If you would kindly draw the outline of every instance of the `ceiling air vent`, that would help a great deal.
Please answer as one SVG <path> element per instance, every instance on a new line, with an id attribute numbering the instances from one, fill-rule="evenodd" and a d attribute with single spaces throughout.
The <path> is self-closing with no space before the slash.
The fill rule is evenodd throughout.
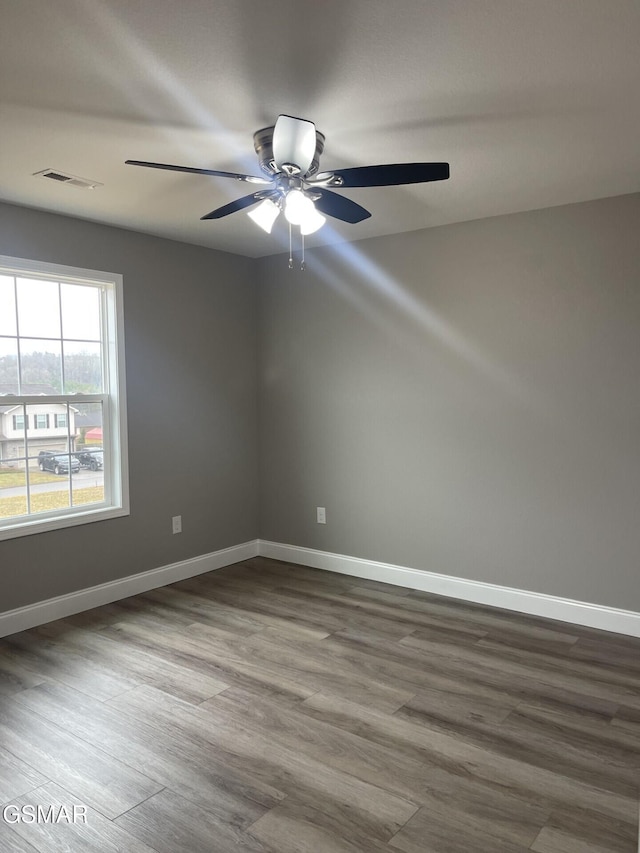
<path id="1" fill-rule="evenodd" d="M 45 169 L 32 174 L 35 176 L 44 178 L 78 188 L 85 189 L 94 189 L 104 185 L 99 182 L 86 179 L 57 170 L 51 169 Z"/>

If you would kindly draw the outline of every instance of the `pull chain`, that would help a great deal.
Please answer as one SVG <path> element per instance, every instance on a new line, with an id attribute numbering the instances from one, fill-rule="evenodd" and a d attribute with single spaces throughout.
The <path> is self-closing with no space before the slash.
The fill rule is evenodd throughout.
<path id="1" fill-rule="evenodd" d="M 301 233 L 301 264 L 300 268 L 303 272 L 306 268 L 305 257 L 305 241 L 304 234 Z"/>
<path id="2" fill-rule="evenodd" d="M 288 262 L 289 269 L 293 269 L 292 245 L 292 227 L 290 222 L 289 224 L 289 264 Z"/>

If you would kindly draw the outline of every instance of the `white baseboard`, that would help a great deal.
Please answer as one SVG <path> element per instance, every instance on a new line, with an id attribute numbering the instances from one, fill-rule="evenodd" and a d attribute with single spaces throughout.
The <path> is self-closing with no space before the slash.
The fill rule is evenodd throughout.
<path id="1" fill-rule="evenodd" d="M 258 540 L 259 555 L 293 563 L 424 591 L 461 600 L 478 603 L 640 638 L 640 613 L 558 597 L 550 595 L 464 579 L 446 575 L 280 543 Z"/>
<path id="2" fill-rule="evenodd" d="M 39 602 L 0 614 L 0 637 L 18 632 L 147 591 L 258 556 L 257 539 L 248 542 L 165 566 Z"/>
<path id="3" fill-rule="evenodd" d="M 183 561 L 39 602 L 0 614 L 0 637 L 5 636 L 147 591 L 249 559 L 258 555 L 293 563 L 429 592 L 439 595 L 636 637 L 640 637 L 640 613 L 523 590 L 486 583 L 297 546 L 260 540 L 253 540 L 248 542 Z"/>

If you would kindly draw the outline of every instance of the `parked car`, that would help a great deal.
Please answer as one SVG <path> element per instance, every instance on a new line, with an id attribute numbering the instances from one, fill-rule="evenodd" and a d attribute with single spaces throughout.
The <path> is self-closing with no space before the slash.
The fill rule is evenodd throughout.
<path id="1" fill-rule="evenodd" d="M 85 468 L 89 468 L 93 471 L 97 471 L 103 468 L 103 450 L 101 449 L 93 449 L 76 452 L 75 456 L 78 460 L 81 467 Z"/>
<path id="2" fill-rule="evenodd" d="M 80 469 L 80 463 L 76 457 L 67 454 L 57 453 L 50 451 L 40 451 L 38 458 L 38 463 L 40 471 L 51 471 L 57 475 L 69 473 L 69 467 L 71 464 L 71 473 L 77 473 Z"/>

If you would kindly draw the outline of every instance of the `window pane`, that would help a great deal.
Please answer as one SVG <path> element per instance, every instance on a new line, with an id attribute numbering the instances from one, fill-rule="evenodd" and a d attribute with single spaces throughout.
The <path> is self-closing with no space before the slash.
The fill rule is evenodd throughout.
<path id="1" fill-rule="evenodd" d="M 74 449 L 69 447 L 69 438 L 68 429 L 55 429 L 55 415 L 66 413 L 67 409 L 66 404 L 56 403 L 41 403 L 26 406 L 29 430 L 27 434 L 28 448 L 28 456 L 37 458 L 41 450 L 64 453 Z"/>
<path id="2" fill-rule="evenodd" d="M 31 513 L 45 512 L 68 508 L 70 504 L 69 489 L 69 457 L 61 455 L 56 458 L 56 466 L 46 467 L 40 471 L 40 465 L 34 466 L 34 462 L 30 459 L 28 471 L 30 495 Z"/>
<path id="3" fill-rule="evenodd" d="M 101 402 L 79 403 L 73 402 L 70 408 L 71 426 L 71 434 L 74 438 L 74 447 L 76 451 L 102 449 L 103 445 L 103 415 Z"/>
<path id="4" fill-rule="evenodd" d="M 61 341 L 20 339 L 21 367 L 21 391 L 22 395 L 35 394 L 60 394 L 62 389 L 61 372 Z"/>
<path id="5" fill-rule="evenodd" d="M 85 450 L 76 452 L 76 456 L 80 464 L 80 471 L 72 474 L 72 498 L 74 507 L 104 501 L 104 466 L 103 451 L 86 448 Z"/>
<path id="6" fill-rule="evenodd" d="M 0 394 L 19 394 L 18 377 L 17 339 L 0 337 Z"/>
<path id="7" fill-rule="evenodd" d="M 57 282 L 17 278 L 18 318 L 20 336 L 52 338 L 61 336 L 59 293 L 59 286 Z"/>
<path id="8" fill-rule="evenodd" d="M 4 459 L 0 463 L 0 520 L 26 514 L 27 510 L 25 459 L 8 460 Z"/>
<path id="9" fill-rule="evenodd" d="M 55 430 L 55 414 L 63 414 L 67 412 L 67 404 L 49 403 L 26 406 L 29 427 L 27 443 L 29 460 L 28 470 L 30 491 L 31 512 L 36 513 L 66 508 L 70 506 L 70 478 L 69 473 L 71 466 L 69 440 L 67 430 Z"/>
<path id="10" fill-rule="evenodd" d="M 97 287 L 61 284 L 62 312 L 62 338 L 67 339 L 73 339 L 99 341 L 101 337 L 100 306 L 101 302 L 101 290 Z"/>
<path id="11" fill-rule="evenodd" d="M 11 409 L 0 405 L 0 421 L 4 423 L 4 429 L 0 428 L 0 464 L 4 464 L 15 467 L 17 460 L 22 460 L 26 456 L 24 428 L 14 429 L 14 417 L 19 425 L 20 419 L 24 418 L 24 408 L 21 406 L 16 406 Z"/>
<path id="12" fill-rule="evenodd" d="M 16 328 L 15 305 L 14 278 L 8 276 L 0 276 L 0 335 L 16 336 L 17 332 Z"/>
<path id="13" fill-rule="evenodd" d="M 13 430 L 13 419 L 19 420 L 24 418 L 24 406 L 14 406 L 4 416 L 5 432 L 0 428 L 1 451 L 0 472 L 0 519 L 22 515 L 27 513 L 26 471 L 26 457 L 24 434 Z"/>
<path id="14" fill-rule="evenodd" d="M 72 476 L 72 498 L 74 506 L 84 505 L 104 501 L 104 458 L 102 425 L 103 427 L 102 403 L 74 403 L 70 408 L 70 415 L 73 419 L 75 427 L 75 454 L 80 464 L 80 471 Z"/>
<path id="15" fill-rule="evenodd" d="M 64 359 L 65 389 L 64 393 L 68 394 L 77 393 L 102 393 L 102 378 L 101 345 L 97 343 L 71 342 L 64 340 Z"/>

